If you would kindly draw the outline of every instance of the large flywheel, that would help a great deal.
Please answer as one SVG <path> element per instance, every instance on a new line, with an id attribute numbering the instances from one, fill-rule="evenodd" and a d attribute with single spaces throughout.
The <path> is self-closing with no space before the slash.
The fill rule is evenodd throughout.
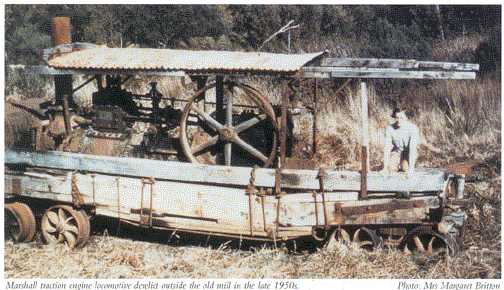
<path id="1" fill-rule="evenodd" d="M 225 105 L 225 118 L 218 118 L 216 112 L 208 113 L 202 108 L 200 102 L 204 97 L 205 92 L 217 86 L 215 82 L 197 91 L 185 106 L 180 123 L 180 139 L 182 149 L 186 157 L 190 162 L 197 163 L 223 165 L 241 165 L 236 159 L 241 159 L 246 156 L 259 166 L 268 167 L 273 163 L 276 153 L 278 131 L 274 109 L 267 99 L 259 91 L 252 87 L 244 84 L 232 81 L 226 81 L 222 84 L 228 89 Z M 237 118 L 233 111 L 233 98 L 237 93 L 239 89 L 247 99 L 252 102 L 255 107 L 252 113 L 245 120 Z M 252 137 L 246 134 L 253 131 L 260 132 L 260 137 Z M 257 141 L 263 141 L 261 146 L 257 145 Z"/>

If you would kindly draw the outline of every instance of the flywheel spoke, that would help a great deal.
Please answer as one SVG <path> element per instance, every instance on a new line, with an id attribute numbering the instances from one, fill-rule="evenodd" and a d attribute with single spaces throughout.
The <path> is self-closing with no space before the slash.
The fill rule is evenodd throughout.
<path id="1" fill-rule="evenodd" d="M 263 154 L 252 146 L 236 135 L 233 140 L 233 142 L 260 160 L 264 162 L 267 162 L 268 158 Z"/>
<path id="2" fill-rule="evenodd" d="M 209 140 L 199 145 L 192 149 L 192 154 L 197 155 L 207 150 L 208 148 L 213 146 L 217 144 L 219 139 L 219 135 L 218 135 L 211 137 Z"/>
<path id="3" fill-rule="evenodd" d="M 211 127 L 216 131 L 220 130 L 224 128 L 225 127 L 207 113 L 200 109 L 196 106 L 193 104 L 191 108 L 193 110 Z"/>
<path id="4" fill-rule="evenodd" d="M 234 127 L 235 131 L 237 134 L 247 130 L 252 127 L 256 125 L 267 118 L 268 117 L 264 114 L 259 114 L 261 115 L 258 115 L 253 118 L 243 122 L 235 126 Z"/>
<path id="5" fill-rule="evenodd" d="M 224 145 L 224 152 L 225 164 L 226 166 L 230 166 L 231 165 L 232 153 L 232 144 L 233 143 L 229 142 Z"/>

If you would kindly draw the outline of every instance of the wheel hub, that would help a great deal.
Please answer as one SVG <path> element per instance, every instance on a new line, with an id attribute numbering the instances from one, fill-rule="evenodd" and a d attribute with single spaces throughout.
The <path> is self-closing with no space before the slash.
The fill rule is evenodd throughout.
<path id="1" fill-rule="evenodd" d="M 219 129 L 219 133 L 221 140 L 228 142 L 230 142 L 233 140 L 236 133 L 234 129 L 234 128 L 226 126 L 220 130 Z"/>

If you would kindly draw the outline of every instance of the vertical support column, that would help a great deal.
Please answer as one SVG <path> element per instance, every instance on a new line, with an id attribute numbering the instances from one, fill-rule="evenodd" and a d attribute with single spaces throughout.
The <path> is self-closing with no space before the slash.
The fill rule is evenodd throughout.
<path id="1" fill-rule="evenodd" d="M 317 148 L 319 136 L 318 119 L 318 110 L 319 112 L 318 105 L 318 98 L 317 94 L 318 88 L 318 82 L 316 78 L 314 79 L 313 96 L 313 112 L 312 137 L 312 153 L 314 156 L 317 152 Z"/>
<path id="2" fill-rule="evenodd" d="M 361 106 L 362 128 L 362 136 L 361 159 L 361 184 L 360 199 L 367 199 L 368 196 L 367 191 L 368 159 L 369 135 L 368 110 L 368 100 L 367 87 L 365 82 L 360 82 Z"/>
<path id="3" fill-rule="evenodd" d="M 216 78 L 216 117 L 217 121 L 221 124 L 225 124 L 226 112 L 224 109 L 224 77 L 221 75 L 217 75 Z M 221 163 L 223 161 L 224 157 L 222 153 L 218 153 L 217 158 L 218 163 Z M 222 148 L 223 147 L 219 148 L 218 152 L 223 152 Z"/>
<path id="4" fill-rule="evenodd" d="M 97 88 L 100 93 L 104 88 L 103 85 L 103 78 L 101 74 L 97 74 L 96 77 Z"/>
<path id="5" fill-rule="evenodd" d="M 218 75 L 217 77 L 216 75 L 216 115 L 217 121 L 223 124 L 225 123 L 225 119 L 224 100 L 224 91 L 223 76 Z"/>
<path id="6" fill-rule="evenodd" d="M 230 128 L 233 126 L 232 117 L 233 108 L 232 99 L 232 94 L 230 93 L 226 95 L 226 121 L 225 125 Z M 232 143 L 228 141 L 224 146 L 224 151 L 225 165 L 227 166 L 231 166 L 232 150 Z"/>
<path id="7" fill-rule="evenodd" d="M 69 109 L 69 104 L 68 95 L 66 94 L 64 95 L 63 96 L 63 111 L 64 115 L 63 116 L 64 118 L 65 132 L 67 136 L 71 133 L 72 129 L 71 124 L 71 119 Z"/>
<path id="8" fill-rule="evenodd" d="M 280 137 L 280 166 L 282 169 L 285 165 L 286 153 L 287 131 L 287 109 L 289 105 L 289 98 L 286 92 L 282 95 L 281 110 L 281 116 Z"/>
<path id="9" fill-rule="evenodd" d="M 208 77 L 206 76 L 191 76 L 191 80 L 196 83 L 197 88 L 196 90 L 198 91 L 204 88 L 206 85 Z M 203 102 L 204 110 L 206 113 L 207 111 L 206 92 L 203 92 L 197 96 L 200 98 L 202 98 Z"/>

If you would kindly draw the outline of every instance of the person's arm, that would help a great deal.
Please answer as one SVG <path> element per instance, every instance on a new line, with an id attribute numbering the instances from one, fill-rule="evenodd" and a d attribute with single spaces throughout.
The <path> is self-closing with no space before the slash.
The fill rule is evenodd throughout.
<path id="1" fill-rule="evenodd" d="M 389 165 L 390 159 L 390 155 L 392 148 L 392 136 L 390 131 L 390 127 L 387 127 L 385 131 L 385 135 L 384 152 L 383 163 L 383 167 L 382 171 L 387 172 L 388 172 Z"/>
<path id="2" fill-rule="evenodd" d="M 415 166 L 417 158 L 417 147 L 420 141 L 419 130 L 415 125 L 412 129 L 408 150 L 409 150 L 408 171 L 409 174 L 413 173 Z"/>

